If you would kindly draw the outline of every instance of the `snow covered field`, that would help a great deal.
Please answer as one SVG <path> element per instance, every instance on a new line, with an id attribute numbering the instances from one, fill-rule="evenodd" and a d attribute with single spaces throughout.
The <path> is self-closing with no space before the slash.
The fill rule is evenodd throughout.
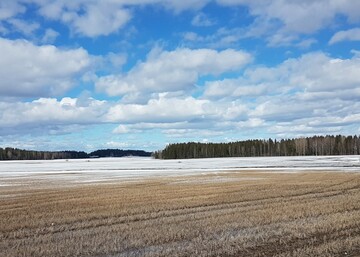
<path id="1" fill-rule="evenodd" d="M 0 162 L 0 186 L 4 186 L 32 182 L 48 181 L 53 183 L 60 182 L 79 183 L 108 182 L 115 179 L 127 181 L 142 178 L 157 177 L 214 174 L 221 172 L 232 171 L 251 170 L 271 172 L 325 171 L 360 172 L 360 156 L 308 156 L 306 157 L 267 157 L 233 158 L 193 159 L 179 160 L 157 160 L 150 158 L 129 157 L 127 158 L 109 158 L 70 160 L 26 161 L 4 161 Z"/>

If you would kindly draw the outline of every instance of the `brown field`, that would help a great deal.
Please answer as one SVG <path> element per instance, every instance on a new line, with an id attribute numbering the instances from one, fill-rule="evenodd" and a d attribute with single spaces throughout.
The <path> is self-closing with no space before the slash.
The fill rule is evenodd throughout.
<path id="1" fill-rule="evenodd" d="M 156 179 L 141 181 L 92 184 L 73 186 L 50 186 L 44 181 L 24 187 L 14 185 L 0 187 L 0 256 L 178 256 L 360 256 L 360 173 L 321 172 L 315 173 L 268 173 L 257 171 L 241 171 L 199 176 Z"/>

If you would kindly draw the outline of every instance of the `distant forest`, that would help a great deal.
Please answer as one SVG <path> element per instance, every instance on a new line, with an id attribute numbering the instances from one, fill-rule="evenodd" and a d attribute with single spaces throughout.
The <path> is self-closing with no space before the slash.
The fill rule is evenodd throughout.
<path id="1" fill-rule="evenodd" d="M 129 150 L 111 149 L 106 149 L 104 150 L 98 150 L 90 153 L 89 156 L 92 157 L 115 157 L 134 156 L 147 157 L 151 156 L 152 153 L 141 150 Z"/>
<path id="2" fill-rule="evenodd" d="M 250 140 L 226 143 L 198 143 L 194 142 L 186 143 L 169 144 L 164 150 L 154 152 L 153 157 L 161 159 L 176 159 L 199 158 L 228 157 L 249 157 L 272 156 L 288 156 L 333 155 L 360 155 L 360 138 L 357 136 L 344 136 L 340 135 L 334 136 L 317 136 L 292 139 L 272 140 L 273 139 L 261 140 Z"/>
<path id="3" fill-rule="evenodd" d="M 322 155 L 360 155 L 360 136 L 328 135 L 330 136 L 317 136 L 292 139 L 286 139 L 278 140 L 274 139 L 258 140 L 250 140 L 225 143 L 202 143 L 196 142 L 169 144 L 165 149 L 151 153 L 141 150 L 103 149 L 88 153 L 81 151 L 39 151 L 25 150 L 14 148 L 0 148 L 0 160 L 36 160 L 69 159 L 91 158 L 110 157 L 139 156 L 145 157 L 152 156 L 158 159 L 176 159 L 199 158 L 232 157 L 248 157 L 271 156 L 299 156 Z"/>
<path id="4" fill-rule="evenodd" d="M 81 151 L 40 151 L 24 150 L 15 148 L 11 148 L 0 148 L 0 160 L 41 160 L 64 159 L 75 159 L 88 158 L 111 157 L 138 156 L 151 156 L 151 152 L 147 152 L 140 150 L 129 150 L 109 149 L 99 150 L 89 153 Z"/>

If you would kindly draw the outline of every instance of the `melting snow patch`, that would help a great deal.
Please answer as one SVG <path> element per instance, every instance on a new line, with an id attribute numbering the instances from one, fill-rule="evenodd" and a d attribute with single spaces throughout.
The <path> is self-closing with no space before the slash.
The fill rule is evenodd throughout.
<path id="1" fill-rule="evenodd" d="M 173 160 L 157 160 L 149 158 L 103 158 L 87 160 L 68 160 L 18 161 L 4 161 L 0 162 L 0 172 L 1 186 L 12 185 L 16 179 L 25 182 L 29 180 L 63 182 L 79 183 L 106 182 L 149 178 L 182 176 L 201 175 L 216 175 L 234 171 L 246 171 L 277 172 L 287 173 L 307 171 L 326 171 L 349 172 L 360 172 L 360 156 L 307 156 L 305 157 L 263 157 L 229 158 L 191 159 Z"/>

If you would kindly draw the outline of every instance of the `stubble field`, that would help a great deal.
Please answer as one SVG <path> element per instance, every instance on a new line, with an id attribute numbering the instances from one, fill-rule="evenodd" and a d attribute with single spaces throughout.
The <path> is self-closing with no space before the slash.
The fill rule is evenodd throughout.
<path id="1" fill-rule="evenodd" d="M 272 172 L 260 170 L 242 170 L 178 177 L 150 178 L 124 182 L 119 180 L 75 185 L 49 186 L 46 181 L 35 181 L 24 186 L 17 184 L 0 187 L 0 256 L 257 256 L 360 256 L 360 174 L 355 172 Z"/>

